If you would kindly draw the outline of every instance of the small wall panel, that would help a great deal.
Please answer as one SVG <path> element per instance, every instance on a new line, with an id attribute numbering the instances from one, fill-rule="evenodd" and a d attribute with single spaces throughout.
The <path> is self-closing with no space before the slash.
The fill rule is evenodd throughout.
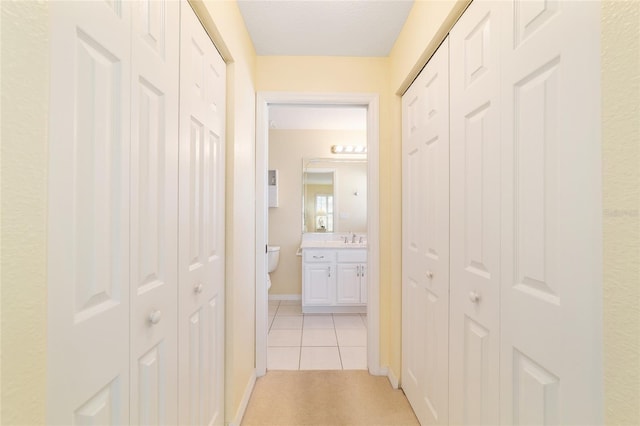
<path id="1" fill-rule="evenodd" d="M 465 136 L 464 144 L 465 156 L 464 181 L 465 187 L 464 194 L 465 238 L 464 242 L 466 270 L 489 280 L 491 276 L 485 263 L 485 242 L 487 230 L 485 226 L 485 187 L 487 183 L 485 165 L 486 150 L 490 141 L 487 141 L 487 124 L 486 116 L 491 106 L 489 101 L 465 116 Z"/>
<path id="2" fill-rule="evenodd" d="M 164 263 L 161 259 L 165 249 L 165 242 L 164 229 L 166 228 L 164 207 L 165 201 L 165 179 L 166 171 L 165 146 L 166 140 L 164 128 L 165 118 L 164 107 L 165 109 L 163 93 L 142 77 L 139 80 L 139 130 L 138 141 L 139 145 L 138 178 L 138 244 L 138 255 L 139 263 L 137 283 L 140 287 L 138 292 L 144 292 L 164 281 Z"/>
<path id="3" fill-rule="evenodd" d="M 428 122 L 432 120 L 438 112 L 439 105 L 438 88 L 439 81 L 438 78 L 438 72 L 431 74 L 430 78 L 424 86 L 423 99 L 426 105 L 425 109 L 423 111 L 423 119 Z"/>
<path id="4" fill-rule="evenodd" d="M 190 182 L 190 199 L 189 208 L 190 216 L 189 220 L 190 226 L 189 230 L 190 250 L 190 270 L 196 269 L 202 266 L 203 258 L 202 254 L 204 247 L 204 199 L 204 165 L 205 161 L 204 148 L 204 133 L 203 124 L 193 117 L 191 121 L 189 170 Z"/>
<path id="5" fill-rule="evenodd" d="M 464 64 L 465 86 L 467 88 L 473 84 L 484 74 L 489 71 L 489 66 L 488 61 L 491 56 L 489 52 L 491 40 L 491 28 L 490 15 L 488 12 L 465 38 L 464 45 Z"/>
<path id="6" fill-rule="evenodd" d="M 138 391 L 139 395 L 138 403 L 140 408 L 139 413 L 139 425 L 162 425 L 166 424 L 165 412 L 166 396 L 166 381 L 165 372 L 167 367 L 165 363 L 165 344 L 161 342 L 140 358 L 138 363 L 139 387 Z"/>
<path id="7" fill-rule="evenodd" d="M 423 358 L 424 344 L 422 340 L 417 338 L 408 339 L 406 343 L 408 350 L 406 351 L 407 367 L 407 371 L 413 383 L 421 383 L 421 379 L 424 359 Z M 414 278 L 407 277 L 407 306 L 409 311 L 407 314 L 409 318 L 417 318 L 420 312 L 419 310 L 421 300 L 418 293 L 420 291 L 418 284 Z M 416 336 L 416 331 L 421 329 L 424 325 L 413 321 L 407 323 L 407 335 Z"/>
<path id="8" fill-rule="evenodd" d="M 547 262 L 556 258 L 552 246 L 546 242 L 550 235 L 555 233 L 555 203 L 554 184 L 556 176 L 557 121 L 557 93 L 558 89 L 557 70 L 560 60 L 557 58 L 535 71 L 515 85 L 515 128 L 516 200 L 515 218 L 516 234 L 516 287 L 520 290 L 554 304 L 560 303 L 557 291 L 553 287 L 553 281 L 547 272 Z"/>
<path id="9" fill-rule="evenodd" d="M 206 419 L 208 424 L 216 424 L 219 419 L 222 407 L 220 405 L 222 389 L 218 388 L 220 382 L 219 378 L 224 368 L 224 364 L 221 356 L 223 348 L 218 347 L 217 342 L 223 341 L 218 334 L 223 332 L 218 320 L 220 317 L 220 308 L 219 297 L 217 296 L 208 301 L 208 314 L 209 318 L 208 331 L 208 362 L 209 366 L 207 378 L 207 395 L 206 402 L 207 415 Z"/>
<path id="10" fill-rule="evenodd" d="M 140 16 L 142 20 L 142 32 L 140 35 L 146 43 L 160 58 L 164 59 L 166 55 L 165 48 L 166 31 L 165 18 L 167 12 L 164 1 L 150 0 L 140 0 L 137 5 L 141 10 Z"/>
<path id="11" fill-rule="evenodd" d="M 514 393 L 513 400 L 513 425 L 559 425 L 559 391 L 560 379 L 540 365 L 514 348 L 513 359 L 513 389 Z"/>
<path id="12" fill-rule="evenodd" d="M 203 341 L 204 333 L 203 314 L 202 309 L 200 309 L 192 315 L 189 321 L 189 347 L 187 356 L 189 360 L 189 385 L 188 389 L 189 393 L 189 424 L 196 425 L 201 424 L 203 403 L 202 394 L 205 383 L 202 369 L 205 362 L 204 353 L 207 345 Z"/>
<path id="13" fill-rule="evenodd" d="M 406 168 L 409 179 L 406 183 L 408 190 L 408 196 L 405 202 L 408 212 L 409 220 L 406 225 L 407 229 L 406 235 L 409 240 L 406 244 L 411 251 L 417 252 L 421 247 L 420 234 L 414 227 L 418 225 L 421 214 L 421 210 L 420 206 L 423 201 L 419 196 L 420 192 L 420 159 L 419 161 L 420 152 L 417 148 L 407 153 L 406 164 Z"/>
<path id="14" fill-rule="evenodd" d="M 79 407 L 75 411 L 73 417 L 73 424 L 80 426 L 109 425 L 121 425 L 125 419 L 121 410 L 124 405 L 129 403 L 122 400 L 121 384 L 119 378 L 115 379 L 96 393 Z"/>
<path id="15" fill-rule="evenodd" d="M 78 29 L 76 50 L 77 58 L 75 86 L 75 150 L 73 159 L 74 199 L 73 209 L 74 221 L 73 233 L 76 298 L 76 322 L 82 321 L 108 309 L 119 302 L 122 283 L 117 276 L 122 265 L 119 239 L 122 225 L 119 221 L 123 194 L 126 187 L 122 179 L 121 151 L 123 143 L 121 131 L 121 64 L 118 58 L 97 41 Z"/>
<path id="16" fill-rule="evenodd" d="M 191 79 L 192 89 L 197 98 L 204 99 L 204 65 L 205 59 L 203 50 L 195 39 L 191 39 L 191 65 L 190 70 L 192 77 Z"/>
<path id="17" fill-rule="evenodd" d="M 464 414 L 465 424 L 471 424 L 478 419 L 487 418 L 483 410 L 483 396 L 488 392 L 489 382 L 489 331 L 477 322 L 465 315 L 464 324 L 464 370 L 463 375 L 464 385 Z"/>
<path id="18" fill-rule="evenodd" d="M 421 307 L 427 311 L 423 313 L 424 320 L 421 328 L 424 334 L 425 343 L 424 346 L 424 359 L 421 360 L 424 366 L 424 375 L 422 379 L 424 398 L 433 418 L 437 421 L 439 418 L 438 404 L 437 402 L 440 391 L 439 386 L 439 370 L 444 367 L 439 364 L 440 354 L 443 349 L 439 344 L 440 335 L 443 331 L 438 321 L 439 317 L 438 310 L 442 308 L 438 302 L 439 297 L 431 291 L 422 289 Z"/>
<path id="19" fill-rule="evenodd" d="M 514 2 L 515 11 L 514 15 L 515 25 L 515 35 L 514 39 L 515 43 L 514 47 L 516 47 L 530 37 L 559 11 L 559 1 L 555 0 L 528 0 L 526 1 L 518 1 Z"/>
<path id="20" fill-rule="evenodd" d="M 420 167 L 421 174 L 419 199 L 423 206 L 421 213 L 422 218 L 419 222 L 423 231 L 423 239 L 422 241 L 425 251 L 424 255 L 434 260 L 439 260 L 439 254 L 436 246 L 441 242 L 437 237 L 439 232 L 438 209 L 438 189 L 441 184 L 439 180 L 440 173 L 439 154 L 439 139 L 437 134 L 425 142 L 421 147 L 421 155 L 422 159 Z"/>
<path id="21" fill-rule="evenodd" d="M 219 222 L 221 218 L 219 207 L 217 200 L 224 196 L 220 183 L 221 179 L 220 173 L 216 166 L 220 162 L 221 150 L 220 136 L 213 132 L 209 132 L 208 143 L 208 164 L 207 177 L 209 189 L 207 192 L 207 212 L 208 216 L 207 220 L 209 230 L 207 234 L 208 239 L 207 246 L 209 261 L 211 261 L 218 257 L 221 250 L 219 246 L 221 238 L 220 232 L 221 228 Z"/>

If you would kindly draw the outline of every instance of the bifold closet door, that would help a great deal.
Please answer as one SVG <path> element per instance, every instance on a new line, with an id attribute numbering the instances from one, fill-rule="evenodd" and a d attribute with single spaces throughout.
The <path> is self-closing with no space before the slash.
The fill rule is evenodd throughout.
<path id="1" fill-rule="evenodd" d="M 402 98 L 403 117 L 403 292 L 402 387 L 418 418 L 422 424 L 448 424 L 448 329 L 449 307 L 449 89 L 448 43 L 446 39 Z"/>
<path id="2" fill-rule="evenodd" d="M 224 177 L 225 74 L 225 64 L 188 3 L 182 0 L 181 28 L 179 199 L 179 413 L 180 425 L 213 425 L 224 424 L 223 408 L 224 388 L 224 212 L 225 208 Z"/>
<path id="3" fill-rule="evenodd" d="M 130 284 L 131 314 L 130 318 L 131 350 L 130 381 L 131 385 L 131 424 L 177 424 L 177 395 L 178 363 L 177 359 L 178 285 L 177 263 L 178 201 L 178 151 L 179 23 L 180 17 L 179 3 L 172 1 L 140 0 L 131 4 L 133 31 L 132 37 L 131 144 L 131 247 Z"/>
<path id="4" fill-rule="evenodd" d="M 503 27 L 501 34 L 502 209 L 501 214 L 502 248 L 501 325 L 501 423 L 506 424 L 603 424 L 602 332 L 602 286 L 600 110 L 600 6 L 598 2 L 547 1 L 543 2 L 515 1 L 504 5 L 506 12 L 513 20 Z"/>
<path id="5" fill-rule="evenodd" d="M 54 425 L 85 424 L 127 424 L 129 420 L 129 312 L 129 231 L 131 44 L 131 12 L 127 2 L 51 2 L 51 80 L 48 199 L 48 228 L 47 423 Z"/>
<path id="6" fill-rule="evenodd" d="M 451 250 L 450 337 L 450 424 L 494 425 L 499 423 L 499 349 L 500 327 L 500 146 L 500 69 L 499 54 L 503 8 L 499 2 L 476 0 L 469 7 L 450 32 L 451 142 L 451 189 L 450 244 Z"/>

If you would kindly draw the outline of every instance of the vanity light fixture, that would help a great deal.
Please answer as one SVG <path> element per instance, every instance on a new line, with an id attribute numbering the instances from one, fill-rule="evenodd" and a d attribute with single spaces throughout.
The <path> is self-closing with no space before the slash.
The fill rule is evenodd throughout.
<path id="1" fill-rule="evenodd" d="M 331 152 L 335 154 L 367 154 L 367 147 L 362 145 L 333 145 L 331 148 Z"/>

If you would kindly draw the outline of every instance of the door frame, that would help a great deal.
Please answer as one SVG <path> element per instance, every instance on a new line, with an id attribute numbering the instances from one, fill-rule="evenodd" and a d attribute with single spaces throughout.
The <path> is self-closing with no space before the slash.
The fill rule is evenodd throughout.
<path id="1" fill-rule="evenodd" d="M 329 93 L 325 94 L 298 92 L 258 92 L 256 101 L 256 215 L 255 219 L 256 233 L 256 266 L 255 287 L 256 291 L 255 308 L 256 321 L 255 338 L 255 366 L 257 377 L 266 374 L 267 358 L 268 314 L 268 292 L 266 280 L 266 252 L 268 225 L 268 208 L 267 197 L 269 106 L 278 105 L 316 105 L 359 106 L 367 108 L 367 183 L 368 189 L 367 210 L 368 258 L 367 266 L 368 282 L 367 324 L 367 363 L 370 374 L 377 375 L 388 374 L 380 365 L 380 340 L 379 239 L 379 95 L 374 93 Z"/>

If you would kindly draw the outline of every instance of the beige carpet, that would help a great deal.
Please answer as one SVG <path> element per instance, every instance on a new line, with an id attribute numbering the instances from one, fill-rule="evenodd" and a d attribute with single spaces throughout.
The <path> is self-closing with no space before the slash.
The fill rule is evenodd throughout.
<path id="1" fill-rule="evenodd" d="M 258 426 L 278 425 L 282 426 L 315 425 L 415 425 L 419 424 L 406 398 L 401 390 L 394 390 L 386 377 L 371 376 L 365 371 L 270 371 L 265 376 L 258 378 L 241 425 L 248 426 Z"/>

